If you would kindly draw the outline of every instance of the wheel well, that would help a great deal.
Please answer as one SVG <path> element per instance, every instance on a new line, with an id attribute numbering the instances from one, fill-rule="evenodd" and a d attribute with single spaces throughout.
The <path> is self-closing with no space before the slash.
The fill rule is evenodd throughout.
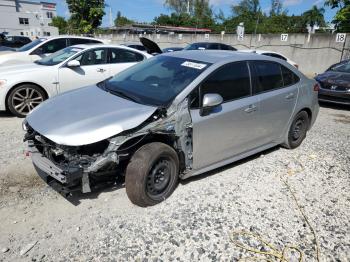
<path id="1" fill-rule="evenodd" d="M 6 110 L 10 109 L 8 107 L 8 98 L 13 89 L 14 89 L 19 86 L 28 84 L 36 86 L 41 89 L 44 93 L 45 95 L 45 99 L 47 99 L 49 97 L 47 91 L 42 87 L 37 84 L 30 82 L 25 82 L 17 84 L 10 89 L 7 93 L 6 95 L 5 102 Z"/>
<path id="2" fill-rule="evenodd" d="M 312 120 L 312 110 L 311 112 L 310 108 L 305 108 L 301 109 L 298 113 L 302 111 L 303 111 L 307 112 L 309 119 L 309 125 L 308 130 L 310 128 Z"/>
<path id="3" fill-rule="evenodd" d="M 177 137 L 173 135 L 163 134 L 157 134 L 153 133 L 151 134 L 141 135 L 133 138 L 127 141 L 119 147 L 118 151 L 122 153 L 125 150 L 128 154 L 128 158 L 124 160 L 129 161 L 133 154 L 140 148 L 144 145 L 149 143 L 156 142 L 160 142 L 165 144 L 169 146 L 175 150 L 178 155 L 180 164 L 180 171 L 184 170 L 185 168 L 185 157 L 184 152 L 179 150 L 175 148 Z"/>

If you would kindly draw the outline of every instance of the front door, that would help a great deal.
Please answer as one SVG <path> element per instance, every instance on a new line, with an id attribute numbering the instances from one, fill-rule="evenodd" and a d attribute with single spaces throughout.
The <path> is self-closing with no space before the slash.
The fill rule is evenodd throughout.
<path id="1" fill-rule="evenodd" d="M 80 62 L 80 67 L 72 67 L 72 68 L 65 66 L 59 68 L 59 82 L 60 92 L 64 92 L 73 89 L 90 85 L 96 84 L 108 78 L 110 74 L 109 71 L 109 66 L 107 63 L 107 56 L 108 48 L 97 48 L 88 50 L 80 55 L 73 59 Z"/>
<path id="2" fill-rule="evenodd" d="M 201 84 L 200 89 L 199 101 L 201 101 L 204 95 L 210 93 L 215 93 L 220 94 L 223 98 L 223 103 L 219 106 L 213 108 L 211 112 L 205 115 L 201 114 L 200 108 L 194 108 L 190 110 L 193 124 L 193 168 L 198 169 L 206 167 L 252 149 L 259 146 L 259 130 L 255 127 L 258 121 L 259 105 L 259 98 L 256 96 L 251 96 L 251 85 L 249 68 L 247 62 L 236 62 L 224 66 L 213 73 Z M 197 104 L 200 107 L 201 102 Z"/>

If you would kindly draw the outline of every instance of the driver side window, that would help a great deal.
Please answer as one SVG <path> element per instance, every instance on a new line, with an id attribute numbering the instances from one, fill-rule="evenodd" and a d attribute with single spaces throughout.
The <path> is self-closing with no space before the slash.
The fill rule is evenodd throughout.
<path id="1" fill-rule="evenodd" d="M 230 101 L 250 96 L 251 92 L 250 76 L 248 66 L 246 62 L 234 62 L 236 63 L 227 64 L 223 66 L 219 69 L 210 75 L 201 85 L 201 97 L 209 93 L 215 93 L 221 95 L 224 103 Z"/>
<path id="2" fill-rule="evenodd" d="M 58 39 L 52 40 L 44 44 L 40 47 L 42 50 L 42 54 L 50 54 L 60 50 L 66 47 L 66 40 L 65 38 L 62 38 Z"/>
<path id="3" fill-rule="evenodd" d="M 98 49 L 95 49 L 87 51 L 82 54 L 76 58 L 73 60 L 75 60 L 79 61 L 81 66 L 96 65 L 102 64 L 106 64 L 107 50 L 108 49 L 102 48 Z"/>

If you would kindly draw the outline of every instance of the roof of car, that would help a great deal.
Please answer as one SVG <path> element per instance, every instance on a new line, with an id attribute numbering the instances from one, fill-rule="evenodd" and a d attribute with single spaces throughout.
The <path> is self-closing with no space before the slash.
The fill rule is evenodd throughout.
<path id="1" fill-rule="evenodd" d="M 241 52 L 237 51 L 236 52 L 220 50 L 189 50 L 187 51 L 182 51 L 167 53 L 163 54 L 163 55 L 182 58 L 187 59 L 205 62 L 208 63 L 216 63 L 228 60 L 233 60 L 231 61 L 238 60 L 236 61 L 244 60 L 261 59 L 261 56 L 254 53 Z M 269 60 L 273 60 L 275 59 L 271 57 L 265 57 L 262 59 Z"/>
<path id="2" fill-rule="evenodd" d="M 97 48 L 101 47 L 106 48 L 121 48 L 129 50 L 136 51 L 143 53 L 142 51 L 132 48 L 123 45 L 111 44 L 97 44 L 94 43 L 90 44 L 82 44 L 74 45 L 74 47 L 86 49 L 89 48 Z"/>
<path id="3" fill-rule="evenodd" d="M 43 37 L 41 38 L 46 39 L 63 38 L 74 38 L 85 39 L 96 40 L 101 41 L 101 40 L 91 37 L 80 36 L 68 35 L 61 35 L 57 36 L 53 36 Z"/>

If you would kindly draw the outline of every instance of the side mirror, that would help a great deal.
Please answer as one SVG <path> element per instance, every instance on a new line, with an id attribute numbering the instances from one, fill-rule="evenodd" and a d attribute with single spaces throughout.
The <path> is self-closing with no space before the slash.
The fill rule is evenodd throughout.
<path id="1" fill-rule="evenodd" d="M 221 105 L 223 103 L 223 99 L 221 95 L 213 93 L 208 93 L 210 94 L 205 94 L 203 98 L 201 111 L 200 112 L 201 116 L 208 115 L 214 107 Z"/>
<path id="2" fill-rule="evenodd" d="M 77 60 L 70 60 L 69 62 L 68 60 L 67 67 L 80 67 L 80 62 Z"/>

